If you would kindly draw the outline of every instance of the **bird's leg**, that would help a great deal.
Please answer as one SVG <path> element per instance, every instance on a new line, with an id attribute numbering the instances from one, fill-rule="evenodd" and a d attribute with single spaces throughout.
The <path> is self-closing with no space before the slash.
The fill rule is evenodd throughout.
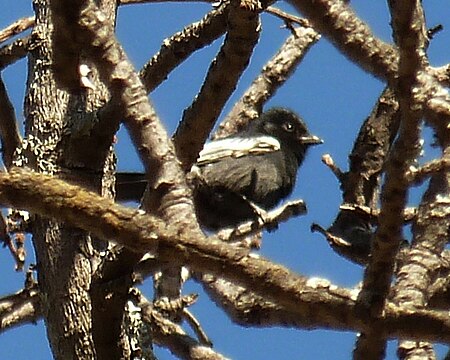
<path id="1" fill-rule="evenodd" d="M 268 211 L 267 211 L 250 200 L 244 195 L 241 195 L 244 200 L 248 203 L 256 217 L 259 219 L 256 223 L 255 221 L 255 225 L 258 229 L 263 227 L 263 225 L 267 224 L 270 219 L 270 217 Z"/>

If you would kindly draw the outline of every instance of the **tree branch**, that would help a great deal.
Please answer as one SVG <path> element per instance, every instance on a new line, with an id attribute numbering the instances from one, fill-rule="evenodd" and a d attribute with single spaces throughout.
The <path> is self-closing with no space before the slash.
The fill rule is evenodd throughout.
<path id="1" fill-rule="evenodd" d="M 249 289 L 235 284 L 222 278 L 209 275 L 198 275 L 194 274 L 194 278 L 201 284 L 206 293 L 230 318 L 235 323 L 243 326 L 266 327 L 278 326 L 290 328 L 301 328 L 305 327 L 303 320 L 299 318 L 296 314 L 286 310 L 281 306 L 268 300 L 264 297 L 256 294 Z"/>
<path id="2" fill-rule="evenodd" d="M 338 49 L 351 60 L 355 62 L 364 69 L 374 75 L 382 79 L 389 79 L 393 80 L 397 73 L 399 57 L 397 49 L 375 37 L 368 25 L 360 20 L 348 4 L 341 0 L 292 0 L 289 2 L 293 5 L 310 20 L 314 28 L 331 40 Z"/>
<path id="3" fill-rule="evenodd" d="M 307 28 L 311 28 L 311 25 L 308 20 L 304 19 L 281 10 L 275 7 L 271 6 L 269 6 L 265 11 L 270 14 L 275 16 L 281 19 L 285 22 L 287 27 L 292 26 L 292 22 L 293 23 L 301 25 L 303 27 Z M 296 29 L 292 27 L 291 30 L 295 30 Z"/>
<path id="4" fill-rule="evenodd" d="M 346 2 L 341 0 L 290 0 L 292 4 L 310 20 L 315 29 L 332 41 L 339 51 L 362 68 L 377 77 L 388 82 L 389 86 L 395 88 L 399 66 L 399 51 L 394 47 L 380 40 L 373 34 L 368 25 L 358 18 L 354 12 Z M 428 68 L 426 74 L 422 74 L 423 79 L 419 79 L 422 84 L 422 96 L 428 98 L 424 103 L 426 109 L 436 114 L 440 114 L 440 119 L 444 115 L 448 120 L 450 116 L 450 101 L 447 89 L 436 81 L 436 73 L 432 68 Z M 423 31 L 420 27 L 418 35 L 422 37 Z M 437 124 L 443 121 L 436 120 Z"/>
<path id="5" fill-rule="evenodd" d="M 264 103 L 268 101 L 284 83 L 288 80 L 309 50 L 321 37 L 313 28 L 298 27 L 293 29 L 294 33 L 288 37 L 275 55 L 266 63 L 262 70 L 260 75 L 255 79 L 238 102 L 233 107 L 231 111 L 220 125 L 218 131 L 214 134 L 214 138 L 219 138 L 236 132 L 261 113 Z"/>
<path id="6" fill-rule="evenodd" d="M 15 294 L 6 296 L 0 298 L 0 334 L 9 329 L 28 323 L 34 323 L 42 317 L 39 295 L 36 287 L 31 287 L 33 288 L 21 290 Z"/>
<path id="7" fill-rule="evenodd" d="M 227 358 L 215 351 L 209 346 L 203 344 L 187 335 L 179 325 L 169 320 L 156 310 L 152 304 L 141 294 L 139 297 L 139 305 L 142 311 L 143 320 L 148 323 L 152 330 L 152 333 L 157 343 L 168 348 L 173 353 L 180 358 L 188 360 L 194 359 L 205 360 L 226 360 Z"/>
<path id="8" fill-rule="evenodd" d="M 408 185 L 406 174 L 412 161 L 414 161 L 420 149 L 419 138 L 419 124 L 421 112 L 417 108 L 412 92 L 420 65 L 421 59 L 420 51 L 417 47 L 418 41 L 413 41 L 416 34 L 412 31 L 406 34 L 412 39 L 408 42 L 402 40 L 400 45 L 401 49 L 401 55 L 399 77 L 398 97 L 401 117 L 400 132 L 391 152 L 391 155 L 386 164 L 386 177 L 381 196 L 381 211 L 379 219 L 379 225 L 375 235 L 371 260 L 365 272 L 363 289 L 360 295 L 360 302 L 370 306 L 373 317 L 377 316 L 383 307 L 383 303 L 388 291 L 393 269 L 393 260 L 402 239 L 401 232 L 403 223 L 401 210 L 405 207 Z M 405 24 L 412 24 L 413 5 L 406 16 Z M 397 26 L 407 26 L 402 24 Z"/>
<path id="9" fill-rule="evenodd" d="M 28 46 L 30 42 L 31 36 L 26 36 L 16 40 L 10 44 L 2 46 L 0 49 L 0 70 L 4 69 L 8 66 L 12 64 L 26 56 L 28 52 Z"/>
<path id="10" fill-rule="evenodd" d="M 139 74 L 141 80 L 146 88 L 147 92 L 151 92 L 166 79 L 169 73 L 175 69 L 178 65 L 189 57 L 194 52 L 210 44 L 220 36 L 225 33 L 227 26 L 227 20 L 229 12 L 229 2 L 225 1 L 217 8 L 206 14 L 202 20 L 193 23 L 186 27 L 181 31 L 176 33 L 164 41 L 158 53 L 153 56 L 144 66 Z"/>
<path id="11" fill-rule="evenodd" d="M 450 342 L 450 322 L 447 313 L 427 310 L 404 310 L 392 304 L 387 305 L 382 316 L 375 320 L 366 313 L 357 311 L 354 295 L 351 291 L 335 286 L 326 281 L 309 280 L 263 258 L 249 254 L 247 250 L 236 248 L 213 238 L 206 239 L 194 232 L 179 232 L 177 227 L 138 210 L 127 209 L 97 195 L 49 176 L 32 173 L 23 170 L 13 169 L 8 173 L 0 173 L 0 203 L 6 205 L 27 210 L 73 224 L 105 240 L 113 240 L 137 252 L 145 252 L 158 243 L 161 259 L 186 265 L 196 271 L 223 277 L 228 280 L 252 289 L 256 294 L 263 296 L 297 316 L 303 327 L 344 329 L 364 332 L 373 327 L 386 337 L 402 337 L 425 340 Z"/>
<path id="12" fill-rule="evenodd" d="M 18 34 L 34 26 L 35 22 L 34 16 L 29 16 L 31 17 L 22 18 L 16 21 L 10 25 L 0 31 L 0 43 L 1 43 Z"/>
<path id="13" fill-rule="evenodd" d="M 442 157 L 442 158 L 429 161 L 430 162 L 426 163 L 418 168 L 414 167 L 410 168 L 407 174 L 409 181 L 415 185 L 419 185 L 427 179 L 440 172 L 445 171 L 450 171 L 450 160 L 446 157 Z"/>
<path id="14" fill-rule="evenodd" d="M 340 210 L 332 225 L 327 230 L 321 231 L 319 226 L 314 226 L 312 230 L 318 230 L 325 235 L 331 247 L 339 254 L 350 260 L 360 264 L 366 264 L 371 253 L 373 233 L 372 224 L 373 220 L 372 210 L 378 205 L 378 190 L 380 178 L 393 140 L 397 133 L 399 124 L 398 103 L 392 90 L 386 87 L 368 117 L 362 125 L 349 158 L 349 171 L 344 173 L 335 164 L 328 154 L 321 159 L 333 172 L 339 181 L 343 199 L 343 204 L 350 203 L 362 207 L 369 207 L 368 213 L 351 211 L 341 206 Z"/>
<path id="15" fill-rule="evenodd" d="M 358 299 L 358 305 L 370 312 L 373 317 L 379 317 L 384 307 L 385 301 L 389 291 L 395 263 L 395 257 L 403 238 L 402 234 L 403 224 L 402 213 L 406 205 L 409 185 L 406 175 L 412 162 L 417 158 L 420 148 L 420 122 L 422 114 L 422 105 L 414 95 L 414 89 L 418 84 L 417 80 L 418 72 L 424 68 L 424 51 L 425 43 L 423 39 L 422 27 L 423 18 L 417 15 L 421 6 L 419 1 L 404 3 L 391 1 L 392 24 L 400 54 L 398 74 L 398 84 L 395 89 L 396 96 L 399 102 L 400 128 L 398 137 L 394 144 L 386 164 L 386 175 L 381 194 L 381 209 L 378 228 L 373 239 L 371 257 L 365 271 L 362 289 Z M 367 359 L 367 354 L 370 354 L 370 359 L 378 359 L 384 356 L 387 341 L 373 329 L 358 339 L 354 355 L 355 359 Z"/>
<path id="16" fill-rule="evenodd" d="M 191 106 L 184 111 L 183 118 L 174 135 L 174 141 L 178 155 L 185 169 L 189 169 L 197 157 L 217 118 L 226 102 L 234 90 L 241 75 L 247 66 L 254 48 L 259 38 L 259 11 L 249 10 L 242 6 L 239 0 L 232 0 L 228 17 L 228 31 L 223 45 L 216 58 L 212 63 L 202 87 Z"/>

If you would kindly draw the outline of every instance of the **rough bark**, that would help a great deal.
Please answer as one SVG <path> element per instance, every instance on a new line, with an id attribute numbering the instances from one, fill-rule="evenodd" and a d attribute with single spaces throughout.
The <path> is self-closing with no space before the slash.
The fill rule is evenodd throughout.
<path id="1" fill-rule="evenodd" d="M 25 105 L 25 139 L 23 148 L 16 160 L 17 164 L 29 167 L 36 171 L 55 175 L 59 174 L 73 182 L 83 184 L 87 187 L 105 196 L 112 196 L 113 183 L 112 172 L 115 167 L 115 161 L 109 145 L 102 149 L 96 148 L 92 139 L 85 141 L 89 137 L 89 133 L 80 134 L 81 125 L 91 122 L 94 118 L 90 115 L 108 100 L 108 91 L 94 76 L 93 81 L 96 85 L 95 91 L 86 92 L 84 88 L 78 91 L 64 89 L 60 86 L 54 68 L 54 51 L 64 51 L 64 45 L 54 41 L 55 30 L 58 26 L 55 16 L 50 10 L 49 1 L 37 0 L 34 4 L 36 15 L 36 24 L 33 30 L 30 48 L 28 84 Z M 92 276 L 99 261 L 97 250 L 105 246 L 87 233 L 73 226 L 42 216 L 33 216 L 33 242 L 36 253 L 39 285 L 41 290 L 41 302 L 51 348 L 55 359 L 79 358 L 93 359 L 102 354 L 94 344 L 95 326 L 92 321 L 92 300 L 89 291 L 92 284 Z M 103 2 L 104 10 L 110 14 L 110 22 L 114 23 L 115 11 L 114 2 Z M 85 173 L 95 173 L 100 175 L 93 181 L 92 176 L 86 177 Z M 88 154 L 95 154 L 99 156 L 93 157 Z"/>

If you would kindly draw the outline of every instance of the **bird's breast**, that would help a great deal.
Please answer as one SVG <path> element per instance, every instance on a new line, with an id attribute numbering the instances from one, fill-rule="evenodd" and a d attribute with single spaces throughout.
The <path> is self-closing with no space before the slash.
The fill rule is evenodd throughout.
<path id="1" fill-rule="evenodd" d="M 283 199 L 291 193 L 295 183 L 297 170 L 296 161 L 294 157 L 287 157 L 280 150 L 268 156 L 266 154 L 264 161 L 259 159 L 255 159 L 254 165 L 253 182 L 252 186 L 247 197 L 264 208 L 269 209 L 277 205 Z"/>

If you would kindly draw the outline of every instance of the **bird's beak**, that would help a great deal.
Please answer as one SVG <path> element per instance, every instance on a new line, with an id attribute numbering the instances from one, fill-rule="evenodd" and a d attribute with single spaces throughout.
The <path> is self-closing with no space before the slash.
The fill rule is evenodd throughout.
<path id="1" fill-rule="evenodd" d="M 318 137 L 314 135 L 309 135 L 311 136 L 304 136 L 299 139 L 302 144 L 315 145 L 322 144 L 323 142 L 323 140 Z"/>

